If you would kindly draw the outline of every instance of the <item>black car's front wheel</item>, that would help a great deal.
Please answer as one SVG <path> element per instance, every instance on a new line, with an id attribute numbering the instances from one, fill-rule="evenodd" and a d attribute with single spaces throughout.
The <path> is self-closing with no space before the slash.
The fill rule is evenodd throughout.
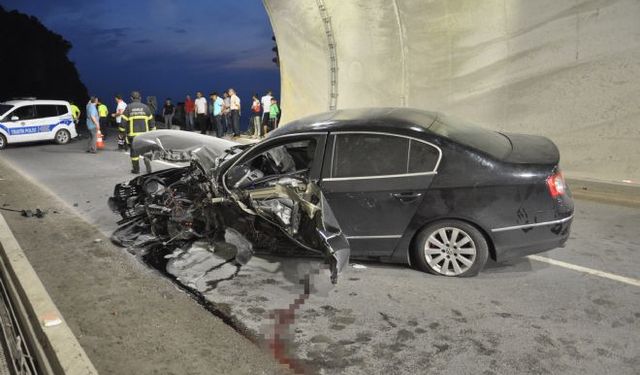
<path id="1" fill-rule="evenodd" d="M 416 238 L 415 245 L 412 250 L 413 259 L 416 267 L 423 271 L 439 275 L 461 277 L 475 276 L 484 266 L 488 257 L 488 244 L 481 232 L 473 226 L 465 222 L 454 220 L 446 220 L 431 224 L 420 231 Z"/>

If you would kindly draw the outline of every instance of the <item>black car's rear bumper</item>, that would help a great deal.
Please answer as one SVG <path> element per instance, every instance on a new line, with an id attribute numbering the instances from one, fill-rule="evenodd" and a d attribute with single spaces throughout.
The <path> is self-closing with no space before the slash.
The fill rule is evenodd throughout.
<path id="1" fill-rule="evenodd" d="M 569 237 L 571 225 L 573 220 L 573 215 L 567 217 L 547 222 L 526 224 L 509 227 L 493 229 L 491 233 L 495 250 L 496 260 L 500 261 L 546 251 L 555 248 L 563 246 Z"/>

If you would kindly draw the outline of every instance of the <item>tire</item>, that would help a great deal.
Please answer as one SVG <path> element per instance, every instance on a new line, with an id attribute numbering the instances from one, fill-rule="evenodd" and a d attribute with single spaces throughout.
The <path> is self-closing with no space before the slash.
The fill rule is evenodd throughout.
<path id="1" fill-rule="evenodd" d="M 7 141 L 5 136 L 2 134 L 0 134 L 0 150 L 5 149 L 7 145 Z"/>
<path id="2" fill-rule="evenodd" d="M 55 135 L 54 139 L 57 144 L 65 144 L 69 142 L 71 138 L 69 131 L 65 130 L 66 129 L 62 129 L 58 131 L 57 131 Z"/>
<path id="3" fill-rule="evenodd" d="M 411 249 L 412 253 L 413 264 L 420 270 L 437 275 L 452 277 L 468 277 L 477 275 L 485 265 L 489 254 L 487 241 L 481 232 L 470 224 L 456 220 L 444 220 L 429 225 L 420 231 L 416 237 L 415 246 Z"/>

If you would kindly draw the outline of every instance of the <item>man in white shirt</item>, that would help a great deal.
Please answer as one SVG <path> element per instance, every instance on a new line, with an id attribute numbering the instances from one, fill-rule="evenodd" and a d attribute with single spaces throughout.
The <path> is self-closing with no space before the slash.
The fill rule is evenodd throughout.
<path id="1" fill-rule="evenodd" d="M 230 107 L 231 119 L 234 137 L 239 137 L 240 133 L 240 99 L 233 88 L 229 89 L 230 101 Z"/>
<path id="2" fill-rule="evenodd" d="M 117 140 L 118 142 L 118 149 L 126 152 L 127 148 L 126 139 L 126 133 L 124 125 L 122 125 L 122 119 L 121 117 L 127 106 L 123 99 L 121 95 L 116 95 L 115 98 L 117 105 L 116 112 L 111 115 L 115 118 L 117 127 L 119 131 Z"/>
<path id="3" fill-rule="evenodd" d="M 202 134 L 207 134 L 208 129 L 207 112 L 207 103 L 206 99 L 203 95 L 199 90 L 196 94 L 197 98 L 194 102 L 196 117 L 196 122 Z"/>
<path id="4" fill-rule="evenodd" d="M 262 107 L 263 111 L 262 118 L 262 123 L 263 127 L 268 125 L 269 121 L 269 114 L 271 103 L 272 95 L 272 91 L 268 90 L 266 94 L 261 98 Z"/>

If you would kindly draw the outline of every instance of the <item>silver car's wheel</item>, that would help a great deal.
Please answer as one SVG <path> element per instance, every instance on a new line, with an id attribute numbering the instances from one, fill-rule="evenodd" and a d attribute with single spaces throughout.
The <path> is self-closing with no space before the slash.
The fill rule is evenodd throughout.
<path id="1" fill-rule="evenodd" d="M 429 236 L 424 247 L 424 256 L 427 263 L 433 270 L 440 274 L 448 276 L 457 276 L 464 273 L 474 264 L 477 253 L 475 244 L 471 236 L 464 231 L 460 229 L 452 227 L 445 227 L 432 232 Z"/>
<path id="2" fill-rule="evenodd" d="M 423 271 L 439 275 L 454 277 L 466 277 L 475 275 L 485 266 L 489 253 L 489 247 L 486 239 L 477 227 L 469 223 L 457 220 L 443 220 L 431 224 L 422 229 L 417 235 L 411 249 L 412 264 Z"/>
<path id="3" fill-rule="evenodd" d="M 6 138 L 5 139 L 4 135 L 0 134 L 0 150 L 4 149 L 6 147 L 7 143 Z"/>
<path id="4" fill-rule="evenodd" d="M 68 131 L 63 129 L 62 129 L 58 131 L 55 136 L 55 142 L 59 144 L 64 144 L 68 143 L 70 139 L 70 135 Z"/>

